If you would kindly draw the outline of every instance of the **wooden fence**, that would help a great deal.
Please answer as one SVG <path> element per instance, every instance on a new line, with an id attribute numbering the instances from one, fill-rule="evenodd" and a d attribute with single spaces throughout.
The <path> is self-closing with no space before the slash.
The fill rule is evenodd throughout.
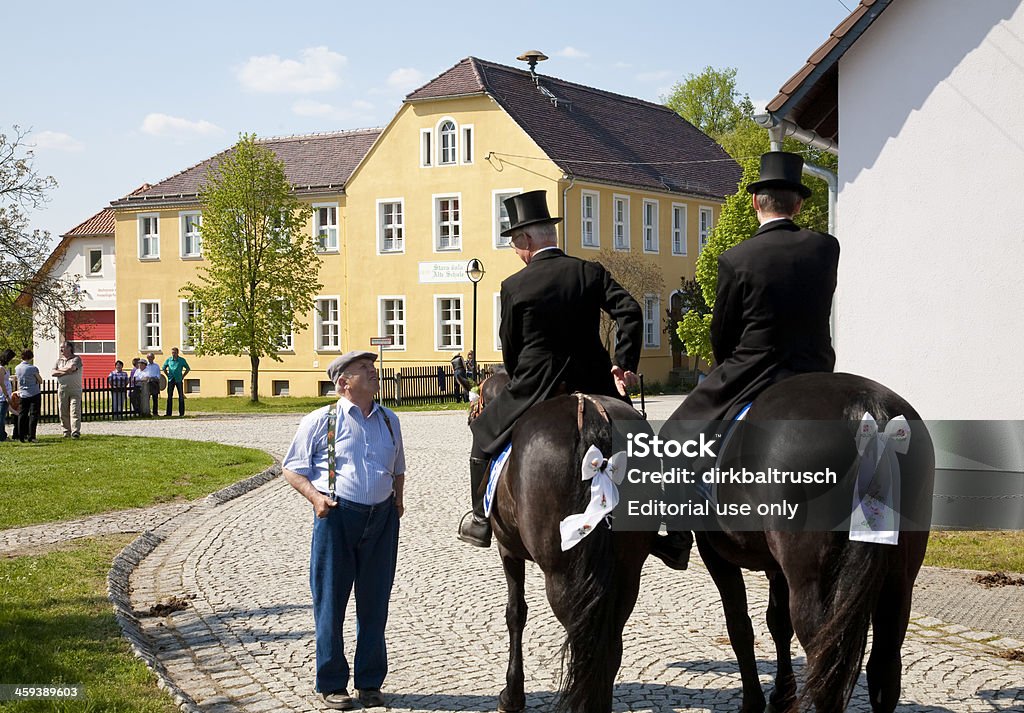
<path id="1" fill-rule="evenodd" d="M 83 421 L 109 420 L 137 418 L 141 416 L 133 406 L 130 387 L 126 386 L 115 388 L 110 386 L 107 378 L 83 378 L 83 390 L 81 402 L 81 416 Z M 59 422 L 59 408 L 58 383 L 56 379 L 44 380 L 41 388 L 40 423 Z"/>
<path id="2" fill-rule="evenodd" d="M 449 364 L 433 366 L 407 367 L 397 369 L 385 368 L 380 371 L 380 387 L 379 401 L 389 407 L 408 405 L 453 403 L 467 400 L 464 389 L 455 381 L 453 367 Z M 479 365 L 482 371 L 487 369 L 487 365 Z"/>

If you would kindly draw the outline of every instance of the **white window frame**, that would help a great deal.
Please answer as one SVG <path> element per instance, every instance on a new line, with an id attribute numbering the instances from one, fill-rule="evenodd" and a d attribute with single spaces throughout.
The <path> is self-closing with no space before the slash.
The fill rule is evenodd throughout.
<path id="1" fill-rule="evenodd" d="M 660 349 L 661 345 L 661 326 L 660 317 L 661 313 L 660 296 L 655 294 L 648 293 L 644 295 L 643 313 L 644 335 L 644 349 Z M 649 317 L 649 313 L 653 303 L 653 317 Z"/>
<path id="2" fill-rule="evenodd" d="M 474 125 L 470 124 L 465 124 L 459 128 L 459 150 L 460 163 L 467 165 L 473 164 L 475 156 L 474 133 Z"/>
<path id="3" fill-rule="evenodd" d="M 580 215 L 581 243 L 582 249 L 595 250 L 600 250 L 600 193 L 596 191 L 586 190 L 581 190 Z M 586 203 L 588 198 L 592 199 L 592 203 L 591 210 L 592 214 L 590 218 L 586 218 Z M 586 228 L 589 222 L 591 230 L 592 242 L 588 243 L 586 239 L 587 232 Z"/>
<path id="4" fill-rule="evenodd" d="M 196 259 L 201 258 L 202 253 L 201 240 L 201 211 L 179 211 L 179 257 L 182 259 Z M 187 222 L 190 217 L 197 218 L 197 224 L 198 231 L 194 233 L 187 232 Z M 186 241 L 191 236 L 195 236 L 197 251 L 193 252 L 186 251 Z"/>
<path id="5" fill-rule="evenodd" d="M 630 250 L 630 197 L 625 195 L 613 194 L 612 217 L 612 246 L 614 250 L 629 252 Z M 618 204 L 621 200 L 623 207 L 623 217 L 621 222 L 618 217 Z M 618 229 L 621 224 L 622 228 L 623 238 L 621 242 L 618 239 Z"/>
<path id="6" fill-rule="evenodd" d="M 341 351 L 341 330 L 340 295 L 318 295 L 314 301 L 314 351 L 320 353 Z M 324 345 L 322 341 L 322 329 L 325 324 L 337 324 L 337 346 Z M 320 306 L 320 302 L 334 300 L 337 306 L 337 320 L 323 320 Z"/>
<path id="7" fill-rule="evenodd" d="M 687 248 L 688 232 L 688 208 L 687 204 L 672 202 L 672 213 L 671 254 L 677 256 L 686 256 L 688 252 Z M 681 218 L 677 227 L 676 220 L 677 211 L 679 211 Z"/>
<path id="8" fill-rule="evenodd" d="M 392 346 L 381 347 L 387 351 L 406 351 L 407 347 L 407 300 L 405 295 L 379 295 L 378 300 L 378 336 L 389 336 L 387 329 L 389 324 L 395 324 L 398 328 L 394 335 L 396 337 Z M 401 301 L 402 318 L 389 322 L 385 317 L 385 305 L 386 301 Z M 397 331 L 400 330 L 400 339 Z"/>
<path id="9" fill-rule="evenodd" d="M 465 297 L 461 294 L 434 294 L 434 342 L 435 350 L 439 352 L 449 352 L 462 351 L 465 337 Z M 458 324 L 459 334 L 458 344 L 442 345 L 442 300 L 459 300 L 459 319 L 453 323 Z"/>
<path id="10" fill-rule="evenodd" d="M 162 351 L 162 319 L 163 313 L 160 299 L 140 299 L 138 302 L 138 320 L 139 328 L 138 335 L 139 339 L 140 351 L 144 352 L 153 351 Z M 147 327 L 155 323 L 145 321 L 145 305 L 156 305 L 156 311 L 157 321 L 155 322 L 157 339 L 155 344 L 147 342 Z"/>
<path id="11" fill-rule="evenodd" d="M 137 248 L 137 252 L 139 260 L 147 261 L 160 259 L 159 213 L 144 213 L 137 216 L 137 229 L 138 235 Z M 156 228 L 156 233 L 143 233 L 143 227 L 144 221 L 152 219 Z M 150 254 L 144 252 L 144 244 L 147 236 L 151 236 L 155 251 Z"/>
<path id="12" fill-rule="evenodd" d="M 92 245 L 84 248 L 85 268 L 85 278 L 102 278 L 104 274 L 105 263 L 103 246 Z M 100 270 L 96 272 L 91 271 L 92 263 L 91 257 L 94 252 L 100 252 Z"/>
<path id="13" fill-rule="evenodd" d="M 275 350 L 275 353 L 294 353 L 294 346 L 295 342 L 294 337 L 294 317 L 289 324 L 288 332 L 286 333 L 282 332 L 279 336 L 281 338 L 282 344 L 279 348 Z M 279 301 L 283 304 L 287 304 L 287 300 L 283 298 L 279 298 Z M 339 312 L 339 322 L 340 320 L 340 310 Z M 339 331 L 339 340 L 340 338 L 340 329 Z"/>
<path id="14" fill-rule="evenodd" d="M 501 316 L 501 296 L 499 291 L 493 294 L 493 324 L 494 350 L 501 353 L 502 349 L 500 336 Z"/>
<path id="15" fill-rule="evenodd" d="M 660 216 L 659 201 L 651 199 L 644 199 L 642 203 L 643 252 L 650 254 L 658 254 L 660 251 L 660 245 L 659 226 Z M 650 212 L 653 219 L 650 223 L 648 220 L 649 208 L 653 209 Z"/>
<path id="16" fill-rule="evenodd" d="M 463 204 L 461 191 L 460 193 L 432 194 L 433 214 L 433 251 L 436 253 L 460 252 L 462 248 L 462 226 Z M 443 200 L 451 200 L 453 199 L 457 200 L 459 204 L 458 213 L 459 217 L 458 221 L 454 221 L 452 225 L 456 226 L 458 230 L 458 237 L 457 244 L 447 247 L 440 247 L 440 238 L 441 229 L 440 221 L 441 211 L 440 202 Z"/>
<path id="17" fill-rule="evenodd" d="M 378 255 L 389 254 L 401 254 L 405 253 L 404 226 L 405 213 L 404 202 L 404 198 L 400 197 L 394 198 L 381 198 L 376 200 L 377 252 Z M 400 244 L 399 248 L 385 249 L 384 205 L 397 204 L 400 206 L 401 220 L 395 227 L 400 231 L 400 235 L 397 240 Z"/>
<path id="18" fill-rule="evenodd" d="M 701 253 L 709 241 L 714 227 L 714 211 L 711 206 L 699 206 L 698 221 L 698 255 Z M 705 216 L 707 216 L 707 226 L 705 232 L 705 226 L 703 221 Z"/>
<path id="19" fill-rule="evenodd" d="M 190 344 L 189 327 L 190 322 L 187 318 L 189 314 L 188 306 L 193 302 L 186 299 L 179 299 L 179 342 L 181 351 L 187 353 L 191 353 L 195 351 L 195 346 Z M 197 306 L 196 322 L 201 320 L 201 307 Z"/>
<path id="20" fill-rule="evenodd" d="M 433 130 L 429 128 L 420 129 L 420 168 L 429 168 L 433 166 Z"/>
<path id="21" fill-rule="evenodd" d="M 493 243 L 494 249 L 502 249 L 511 247 L 510 237 L 501 237 L 501 212 L 503 208 L 503 201 L 512 196 L 523 193 L 522 187 L 513 189 L 500 189 L 492 190 L 492 223 Z"/>
<path id="22" fill-rule="evenodd" d="M 337 202 L 312 203 L 313 212 L 312 227 L 312 235 L 317 253 L 339 253 L 340 247 L 339 218 L 339 207 Z M 321 209 L 331 209 L 334 208 L 334 222 L 333 226 L 328 225 L 328 236 L 331 227 L 333 227 L 334 233 L 333 246 L 329 241 L 325 247 L 320 247 L 320 232 L 323 227 L 319 222 Z"/>
<path id="23" fill-rule="evenodd" d="M 445 116 L 438 121 L 435 126 L 435 165 L 440 166 L 446 166 L 457 165 L 459 158 L 459 124 L 453 117 Z M 452 135 L 451 156 L 451 161 L 445 161 L 444 139 L 441 126 L 450 121 L 453 127 Z"/>

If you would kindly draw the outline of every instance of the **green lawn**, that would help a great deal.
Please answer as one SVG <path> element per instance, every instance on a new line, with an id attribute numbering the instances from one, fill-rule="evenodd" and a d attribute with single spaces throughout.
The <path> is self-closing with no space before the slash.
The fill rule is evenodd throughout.
<path id="1" fill-rule="evenodd" d="M 186 402 L 186 414 L 193 413 L 263 414 L 280 413 L 308 413 L 321 407 L 336 402 L 336 398 L 326 397 L 262 397 L 258 403 L 253 404 L 247 396 L 236 396 L 232 397 L 187 397 Z M 404 406 L 393 409 L 397 411 L 417 411 L 468 410 L 468 403 L 442 403 Z"/>
<path id="2" fill-rule="evenodd" d="M 925 564 L 933 566 L 991 571 L 1024 572 L 1024 531 L 985 531 L 981 532 L 969 531 L 937 531 L 930 534 L 927 554 Z"/>
<path id="3" fill-rule="evenodd" d="M 82 684 L 87 695 L 85 702 L 32 701 L 0 702 L 0 711 L 122 711 L 126 713 L 172 713 L 177 709 L 170 697 L 158 689 L 151 673 L 131 653 L 112 612 L 111 605 L 106 596 L 106 575 L 117 552 L 133 539 L 135 535 L 121 535 L 91 540 L 80 540 L 43 555 L 0 560 L 0 682 L 7 684 Z"/>
<path id="4" fill-rule="evenodd" d="M 57 437 L 43 437 L 36 444 L 0 443 L 0 529 L 52 521 L 74 519 L 82 516 L 179 500 L 193 500 L 262 471 L 274 462 L 269 455 L 252 449 L 202 442 L 156 438 L 85 435 L 81 440 L 68 440 Z"/>

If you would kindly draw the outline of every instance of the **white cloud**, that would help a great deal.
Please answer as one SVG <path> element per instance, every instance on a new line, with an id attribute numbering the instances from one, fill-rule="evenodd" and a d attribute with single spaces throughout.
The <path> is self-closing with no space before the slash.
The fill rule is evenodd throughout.
<path id="1" fill-rule="evenodd" d="M 636 75 L 636 80 L 642 82 L 662 82 L 672 77 L 672 72 L 668 70 L 654 70 L 656 71 L 641 72 Z"/>
<path id="2" fill-rule="evenodd" d="M 354 100 L 350 105 L 341 107 L 318 101 L 304 99 L 296 101 L 292 106 L 293 113 L 299 116 L 336 120 L 366 119 L 374 109 L 374 105 L 363 100 Z"/>
<path id="3" fill-rule="evenodd" d="M 588 53 L 572 46 L 567 46 L 555 53 L 556 56 L 573 59 L 584 59 L 590 56 Z"/>
<path id="4" fill-rule="evenodd" d="M 46 149 L 71 152 L 78 152 L 84 150 L 85 146 L 82 142 L 65 133 L 50 131 L 41 131 L 30 136 L 30 139 L 35 146 L 42 149 Z"/>
<path id="5" fill-rule="evenodd" d="M 765 108 L 772 98 L 767 99 L 751 99 L 752 104 L 754 108 L 754 113 L 757 114 L 764 113 Z"/>
<path id="6" fill-rule="evenodd" d="M 302 49 L 300 60 L 282 58 L 276 54 L 250 57 L 242 67 L 237 70 L 237 76 L 244 88 L 252 91 L 274 93 L 308 93 L 335 89 L 341 82 L 340 73 L 347 63 L 346 57 L 323 46 Z"/>
<path id="7" fill-rule="evenodd" d="M 222 134 L 223 130 L 211 122 L 204 120 L 193 121 L 160 113 L 150 113 L 144 118 L 141 128 L 142 132 L 157 137 L 180 139 L 187 139 Z"/>
<path id="8" fill-rule="evenodd" d="M 402 92 L 407 93 L 422 86 L 426 81 L 425 75 L 417 69 L 413 68 L 398 68 L 390 73 L 386 81 L 389 87 Z"/>

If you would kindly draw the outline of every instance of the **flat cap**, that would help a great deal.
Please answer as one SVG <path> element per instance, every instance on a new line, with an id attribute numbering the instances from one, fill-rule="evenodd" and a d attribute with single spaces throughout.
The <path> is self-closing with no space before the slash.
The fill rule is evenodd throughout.
<path id="1" fill-rule="evenodd" d="M 373 361 L 377 360 L 377 354 L 373 352 L 359 350 L 355 350 L 346 353 L 333 360 L 326 369 L 327 374 L 331 380 L 331 382 L 336 384 L 338 379 L 349 365 L 355 361 L 363 358 Z"/>

